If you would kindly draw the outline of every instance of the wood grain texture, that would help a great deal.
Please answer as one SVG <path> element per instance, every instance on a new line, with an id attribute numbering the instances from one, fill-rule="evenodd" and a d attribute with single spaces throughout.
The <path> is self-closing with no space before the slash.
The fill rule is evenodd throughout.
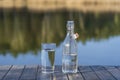
<path id="1" fill-rule="evenodd" d="M 88 72 L 93 70 L 88 66 L 79 66 L 79 71 L 82 72 Z"/>
<path id="2" fill-rule="evenodd" d="M 120 80 L 120 70 L 112 66 L 113 67 L 108 67 L 110 66 L 106 67 L 105 68 L 118 80 Z"/>
<path id="3" fill-rule="evenodd" d="M 0 80 L 1 80 L 5 77 L 7 73 L 10 69 L 12 66 L 10 65 L 4 65 L 6 66 L 2 65 L 4 66 L 0 66 Z"/>
<path id="4" fill-rule="evenodd" d="M 59 66 L 55 66 L 55 70 L 54 73 L 50 73 L 46 74 L 41 72 L 41 66 L 37 65 L 12 65 L 14 66 L 10 65 L 6 65 L 8 66 L 0 66 L 0 80 L 120 80 L 120 66 L 79 66 L 78 71 L 77 73 L 72 74 L 68 73 L 70 74 L 66 74 L 62 73 L 62 66 L 58 65 Z"/>
<path id="5" fill-rule="evenodd" d="M 37 67 L 39 66 L 33 65 L 28 65 L 30 66 L 25 66 L 25 68 L 21 76 L 20 80 L 36 80 L 37 72 Z"/>
<path id="6" fill-rule="evenodd" d="M 83 72 L 82 75 L 83 75 L 85 80 L 100 80 L 100 78 L 92 71 L 90 72 Z"/>
<path id="7" fill-rule="evenodd" d="M 83 75 L 82 77 L 81 73 L 78 72 L 78 73 L 73 74 L 75 73 L 72 74 L 68 74 L 68 76 L 69 80 L 84 80 Z"/>
<path id="8" fill-rule="evenodd" d="M 24 68 L 24 66 L 19 66 L 15 65 L 14 67 L 13 65 L 11 69 L 4 78 L 3 80 L 19 80 L 20 77 Z"/>
<path id="9" fill-rule="evenodd" d="M 55 66 L 55 73 L 53 75 L 53 80 L 68 80 L 67 75 L 62 73 L 62 67 L 60 66 Z"/>
<path id="10" fill-rule="evenodd" d="M 82 68 L 80 65 L 79 69 L 81 73 L 82 71 L 82 74 L 85 80 L 100 80 L 100 79 L 96 74 L 89 66 L 84 66 L 86 67 L 82 66 Z"/>
<path id="11" fill-rule="evenodd" d="M 102 80 L 117 80 L 106 70 L 105 69 L 105 68 L 101 66 L 97 66 L 93 67 L 94 66 L 90 67 L 94 70 L 98 77 Z"/>
<path id="12" fill-rule="evenodd" d="M 38 69 L 37 80 L 53 80 L 53 77 L 51 73 L 42 73 L 41 68 L 39 65 Z"/>

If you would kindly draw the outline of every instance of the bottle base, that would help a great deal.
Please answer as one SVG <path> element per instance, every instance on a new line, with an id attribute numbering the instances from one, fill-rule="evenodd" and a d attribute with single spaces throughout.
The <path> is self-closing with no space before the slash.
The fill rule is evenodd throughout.
<path id="1" fill-rule="evenodd" d="M 62 72 L 66 74 L 67 73 L 77 73 L 79 71 L 75 70 L 73 71 L 67 70 L 62 70 Z"/>

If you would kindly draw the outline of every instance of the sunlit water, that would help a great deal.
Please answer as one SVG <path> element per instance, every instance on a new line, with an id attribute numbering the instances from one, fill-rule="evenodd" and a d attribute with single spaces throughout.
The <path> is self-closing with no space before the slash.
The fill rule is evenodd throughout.
<path id="1" fill-rule="evenodd" d="M 57 12 L 41 13 L 37 13 L 24 11 L 20 11 L 4 10 L 5 11 L 0 11 L 0 65 L 4 65 L 19 64 L 23 65 L 24 64 L 28 65 L 35 64 L 41 64 L 41 43 L 46 42 L 53 42 L 57 43 L 57 47 L 55 57 L 55 65 L 61 65 L 62 63 L 62 44 L 64 40 L 66 33 L 66 21 L 69 20 L 74 20 L 75 22 L 75 32 L 78 32 L 80 36 L 78 40 L 77 39 L 78 47 L 78 61 L 79 65 L 120 65 L 120 37 L 120 14 L 118 13 L 90 13 L 70 12 Z"/>
<path id="2" fill-rule="evenodd" d="M 116 37 L 112 37 L 107 40 L 96 41 L 92 40 L 88 41 L 84 44 L 79 41 L 78 44 L 79 49 L 78 52 L 78 59 L 79 65 L 120 65 L 119 61 L 120 59 L 120 48 L 119 50 L 120 42 L 120 36 L 114 36 Z M 15 58 L 11 55 L 12 54 L 8 52 L 7 55 L 0 55 L 0 64 L 41 64 L 41 57 L 40 59 L 41 55 L 40 51 L 39 50 L 37 55 L 36 55 L 31 51 L 30 51 L 25 54 L 21 54 L 20 52 L 17 58 Z M 57 65 L 61 65 L 62 63 L 62 53 L 61 49 L 62 47 L 62 43 L 57 47 L 55 59 L 55 64 Z"/>

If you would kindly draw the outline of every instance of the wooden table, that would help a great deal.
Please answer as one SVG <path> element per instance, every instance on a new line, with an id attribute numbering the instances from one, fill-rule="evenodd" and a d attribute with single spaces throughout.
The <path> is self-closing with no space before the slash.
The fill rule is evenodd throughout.
<path id="1" fill-rule="evenodd" d="M 55 69 L 55 73 L 51 74 L 45 74 L 41 73 L 41 67 L 38 65 L 1 65 L 0 68 L 0 80 L 120 80 L 120 66 L 79 66 L 78 71 L 78 73 L 74 74 L 63 74 L 61 70 L 61 66 L 56 66 Z"/>

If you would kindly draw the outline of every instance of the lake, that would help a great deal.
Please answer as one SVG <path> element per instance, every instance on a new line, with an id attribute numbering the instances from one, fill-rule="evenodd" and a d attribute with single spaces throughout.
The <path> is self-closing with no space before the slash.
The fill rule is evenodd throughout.
<path id="1" fill-rule="evenodd" d="M 75 32 L 79 32 L 78 33 L 80 37 L 77 39 L 78 49 L 78 59 L 79 65 L 120 65 L 120 36 L 120 13 L 114 12 L 88 12 L 86 13 L 78 11 L 68 11 L 64 10 L 48 12 L 40 12 L 30 11 L 26 9 L 17 10 L 9 9 L 0 9 L 0 65 L 12 65 L 16 64 L 20 65 L 27 64 L 25 65 L 37 64 L 41 64 L 40 58 L 41 56 L 41 43 L 48 43 L 53 42 L 57 44 L 57 46 L 55 58 L 55 64 L 57 65 L 61 65 L 62 61 L 62 46 L 64 39 L 66 35 L 66 22 L 69 20 L 74 20 L 75 24 Z"/>

